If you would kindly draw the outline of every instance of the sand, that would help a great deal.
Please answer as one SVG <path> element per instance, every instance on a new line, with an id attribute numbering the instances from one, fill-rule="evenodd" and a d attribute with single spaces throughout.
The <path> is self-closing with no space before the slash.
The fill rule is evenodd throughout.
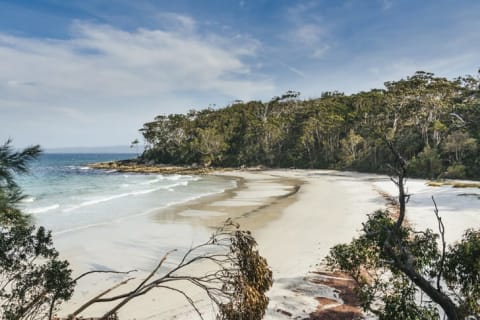
<path id="1" fill-rule="evenodd" d="M 318 273 L 323 259 L 333 245 L 349 241 L 358 233 L 362 223 L 373 210 L 385 208 L 385 200 L 378 194 L 379 189 L 395 196 L 396 189 L 386 176 L 321 170 L 267 170 L 263 171 L 242 171 L 220 172 L 215 174 L 232 177 L 238 180 L 238 187 L 223 194 L 209 197 L 154 213 L 146 220 L 129 221 L 123 225 L 104 226 L 101 231 L 79 234 L 77 241 L 86 236 L 98 238 L 99 248 L 92 254 L 79 247 L 69 247 L 68 242 L 63 246 L 64 256 L 72 260 L 77 273 L 89 268 L 82 262 L 93 257 L 100 260 L 102 265 L 113 265 L 128 269 L 140 264 L 143 268 L 135 275 L 140 278 L 148 272 L 168 246 L 168 238 L 174 235 L 178 226 L 196 234 L 199 241 L 205 237 L 228 217 L 235 219 L 244 228 L 252 231 L 258 243 L 260 253 L 266 258 L 273 272 L 274 284 L 268 294 L 270 301 L 265 319 L 304 319 L 317 310 L 319 301 L 342 302 L 332 287 L 311 283 L 323 276 Z M 434 194 L 447 227 L 447 238 L 449 242 L 456 241 L 467 226 L 479 226 L 477 190 L 454 190 L 450 187 L 427 187 L 424 180 L 410 180 L 407 186 L 413 195 L 408 207 L 407 217 L 417 228 L 435 227 L 436 222 L 429 197 Z M 196 319 L 195 313 L 181 296 L 163 291 L 154 292 L 125 306 L 119 313 L 120 319 Z M 63 315 L 74 309 L 84 300 L 122 278 L 116 275 L 106 279 L 102 278 L 82 284 L 72 302 L 63 309 Z M 108 241 L 109 237 L 121 236 L 126 231 L 131 239 L 138 237 L 138 248 L 132 247 L 130 252 L 116 253 L 102 256 L 101 241 Z M 190 291 L 207 319 L 214 319 L 214 308 L 199 292 Z M 143 246 L 158 245 L 157 253 L 138 260 L 133 259 Z M 157 236 L 156 225 L 175 225 L 171 235 Z M 89 316 L 101 314 L 109 306 L 98 306 L 85 315 Z M 190 286 L 181 283 L 181 289 L 192 290 Z M 200 265 L 193 273 L 201 271 Z"/>

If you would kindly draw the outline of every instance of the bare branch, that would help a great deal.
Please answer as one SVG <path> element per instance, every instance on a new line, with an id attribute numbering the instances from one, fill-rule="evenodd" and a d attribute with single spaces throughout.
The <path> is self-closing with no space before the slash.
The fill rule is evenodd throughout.
<path id="1" fill-rule="evenodd" d="M 85 303 L 71 314 L 71 318 L 76 316 L 86 309 L 91 305 L 99 301 L 97 300 L 99 299 L 110 292 L 123 285 L 127 283 L 134 278 L 129 278 L 123 281 L 104 291 Z"/>
<path id="2" fill-rule="evenodd" d="M 103 273 L 120 274 L 128 274 L 133 272 L 137 272 L 139 270 L 131 270 L 124 272 L 117 271 L 111 270 L 92 270 L 94 271 L 89 271 L 82 274 L 73 280 L 73 282 L 75 282 L 88 275 L 96 273 Z"/>
<path id="3" fill-rule="evenodd" d="M 446 251 L 445 232 L 445 228 L 442 220 L 439 214 L 438 208 L 435 200 L 433 196 L 432 195 L 432 200 L 434 204 L 434 212 L 438 222 L 439 233 L 440 233 L 442 245 L 442 251 L 440 263 L 438 270 L 437 279 L 437 290 L 441 291 L 441 287 L 440 282 L 443 271 L 445 260 Z"/>

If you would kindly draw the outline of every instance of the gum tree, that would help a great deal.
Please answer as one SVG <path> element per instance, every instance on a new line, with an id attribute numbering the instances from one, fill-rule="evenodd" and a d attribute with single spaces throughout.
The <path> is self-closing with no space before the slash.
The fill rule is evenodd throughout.
<path id="1" fill-rule="evenodd" d="M 467 316 L 480 316 L 480 231 L 471 229 L 466 231 L 461 241 L 447 247 L 444 238 L 445 228 L 433 198 L 434 212 L 439 228 L 437 233 L 431 230 L 419 231 L 405 225 L 406 205 L 410 196 L 405 191 L 405 183 L 407 176 L 407 164 L 391 142 L 386 141 L 396 159 L 394 168 L 397 178 L 391 178 L 398 188 L 398 198 L 395 202 L 397 212 L 381 211 L 374 212 L 363 225 L 361 235 L 348 244 L 340 244 L 332 248 L 326 262 L 331 269 L 343 271 L 351 276 L 358 283 L 357 292 L 364 310 L 373 313 L 380 319 L 439 319 L 438 306 L 450 320 L 463 319 Z"/>

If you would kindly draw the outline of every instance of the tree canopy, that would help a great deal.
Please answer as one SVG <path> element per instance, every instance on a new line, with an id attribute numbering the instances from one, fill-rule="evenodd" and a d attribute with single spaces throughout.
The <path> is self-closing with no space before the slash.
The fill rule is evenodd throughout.
<path id="1" fill-rule="evenodd" d="M 0 146 L 0 307 L 0 316 L 5 320 L 24 319 L 35 319 L 50 317 L 56 309 L 56 303 L 71 297 L 75 283 L 71 278 L 71 273 L 68 262 L 58 258 L 59 254 L 53 246 L 51 233 L 47 231 L 42 227 L 37 228 L 29 225 L 29 219 L 16 206 L 23 197 L 21 190 L 16 183 L 14 173 L 28 173 L 28 163 L 38 157 L 41 152 L 39 146 L 30 147 L 20 151 L 14 151 L 8 140 L 4 145 Z"/>
<path id="2" fill-rule="evenodd" d="M 160 115 L 140 128 L 146 144 L 146 149 L 142 156 L 143 160 L 174 164 L 200 164 L 226 167 L 263 165 L 278 167 L 349 169 L 370 172 L 387 172 L 385 164 L 391 162 L 391 153 L 379 140 L 386 135 L 395 137 L 399 150 L 410 163 L 410 175 L 422 177 L 480 178 L 480 161 L 478 143 L 480 136 L 480 90 L 478 77 L 466 76 L 450 80 L 421 71 L 405 79 L 385 83 L 385 88 L 348 95 L 337 92 L 325 92 L 319 98 L 300 100 L 298 92 L 288 92 L 267 102 L 255 101 L 244 102 L 239 101 L 220 109 L 193 110 L 185 114 Z"/>

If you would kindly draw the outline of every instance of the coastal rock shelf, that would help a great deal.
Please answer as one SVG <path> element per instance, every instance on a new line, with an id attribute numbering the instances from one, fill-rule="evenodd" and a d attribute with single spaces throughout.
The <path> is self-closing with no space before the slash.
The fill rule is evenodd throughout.
<path id="1" fill-rule="evenodd" d="M 90 164 L 89 167 L 93 169 L 112 170 L 120 172 L 146 173 L 169 174 L 205 174 L 210 173 L 214 171 L 214 169 L 205 167 L 187 166 L 158 165 L 152 164 L 153 165 L 139 163 L 131 160 L 123 160 L 125 161 L 120 161 L 102 162 Z M 215 171 L 219 171 L 216 168 Z"/>

